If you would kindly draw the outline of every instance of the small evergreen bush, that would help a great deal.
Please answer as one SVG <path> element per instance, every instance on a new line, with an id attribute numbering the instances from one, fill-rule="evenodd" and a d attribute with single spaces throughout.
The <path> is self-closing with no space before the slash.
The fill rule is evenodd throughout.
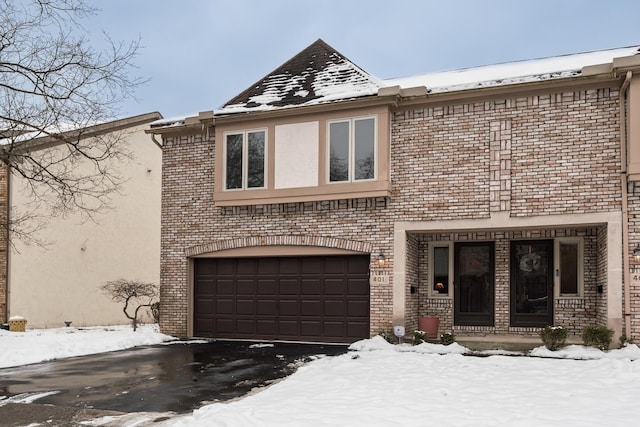
<path id="1" fill-rule="evenodd" d="M 545 347 L 551 351 L 555 351 L 564 346 L 568 333 L 567 329 L 561 326 L 547 326 L 540 331 L 540 336 Z"/>
<path id="2" fill-rule="evenodd" d="M 454 343 L 455 341 L 455 337 L 453 333 L 454 332 L 447 332 L 440 335 L 440 343 L 443 345 L 450 345 Z"/>
<path id="3" fill-rule="evenodd" d="M 426 332 L 419 330 L 414 330 L 413 333 L 413 345 L 418 345 L 423 343 L 426 342 Z"/>
<path id="4" fill-rule="evenodd" d="M 629 344 L 634 344 L 634 343 L 633 339 L 629 338 L 628 339 L 626 335 L 621 335 L 619 339 L 620 348 L 626 347 Z"/>
<path id="5" fill-rule="evenodd" d="M 610 346 L 614 332 L 613 330 L 608 328 L 605 326 L 589 326 L 584 328 L 582 335 L 582 339 L 584 344 L 588 346 L 592 346 L 604 351 L 608 350 Z"/>

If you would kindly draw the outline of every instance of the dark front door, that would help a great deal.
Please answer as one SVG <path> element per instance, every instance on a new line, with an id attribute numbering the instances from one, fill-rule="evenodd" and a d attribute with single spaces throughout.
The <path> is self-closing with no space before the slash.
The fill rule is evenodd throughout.
<path id="1" fill-rule="evenodd" d="M 456 325 L 483 326 L 494 326 L 494 295 L 495 291 L 494 280 L 494 242 L 471 242 L 469 243 L 455 243 L 454 290 L 454 321 Z"/>
<path id="2" fill-rule="evenodd" d="M 369 269 L 370 259 L 368 255 L 357 256 L 328 256 L 194 259 L 194 336 L 236 339 L 300 341 L 342 343 L 349 343 L 369 336 Z"/>
<path id="3" fill-rule="evenodd" d="M 536 241 L 511 241 L 511 325 L 525 327 L 542 327 L 553 324 L 553 240 L 538 240 Z"/>

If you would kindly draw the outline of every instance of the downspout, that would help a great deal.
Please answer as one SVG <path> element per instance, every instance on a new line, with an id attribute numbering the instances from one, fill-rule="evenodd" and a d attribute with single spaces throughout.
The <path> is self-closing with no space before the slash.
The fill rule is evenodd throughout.
<path id="1" fill-rule="evenodd" d="M 627 147 L 627 117 L 625 105 L 625 97 L 632 75 L 632 71 L 627 71 L 626 76 L 619 93 L 620 119 L 621 126 L 620 130 L 621 172 L 622 208 L 622 234 L 623 256 L 623 273 L 624 281 L 623 285 L 624 301 L 624 315 L 625 334 L 629 340 L 631 337 L 631 315 L 630 292 L 630 274 L 629 251 L 628 209 L 628 192 Z"/>
<path id="2" fill-rule="evenodd" d="M 161 144 L 156 140 L 155 135 L 154 133 L 151 133 L 151 138 L 154 143 L 161 149 L 162 149 L 162 144 Z"/>

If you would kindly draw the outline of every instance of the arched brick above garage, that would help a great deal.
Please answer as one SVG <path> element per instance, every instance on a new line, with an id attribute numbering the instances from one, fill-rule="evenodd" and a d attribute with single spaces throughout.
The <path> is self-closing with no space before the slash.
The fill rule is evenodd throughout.
<path id="1" fill-rule="evenodd" d="M 273 236 L 245 237 L 230 239 L 222 239 L 190 247 L 185 250 L 185 256 L 190 257 L 198 257 L 209 254 L 221 255 L 225 253 L 239 255 L 242 251 L 242 255 L 249 255 L 248 252 L 254 250 L 258 256 L 262 250 L 274 250 L 271 254 L 275 255 L 279 248 L 282 252 L 286 248 L 300 249 L 304 247 L 317 254 L 342 253 L 354 253 L 367 254 L 372 252 L 373 248 L 372 243 L 332 237 L 318 236 L 286 235 L 277 235 Z M 277 253 L 277 255 L 284 255 L 281 253 Z"/>

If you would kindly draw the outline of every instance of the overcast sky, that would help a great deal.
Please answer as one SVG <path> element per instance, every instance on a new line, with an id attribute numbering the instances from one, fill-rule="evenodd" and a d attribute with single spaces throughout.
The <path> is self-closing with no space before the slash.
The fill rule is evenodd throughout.
<path id="1" fill-rule="evenodd" d="M 165 118 L 189 115 L 218 108 L 319 38 L 323 40 L 366 71 L 380 78 L 404 77 L 424 73 L 627 46 L 640 45 L 640 0 L 406 0 L 86 0 L 102 10 L 86 26 L 98 36 L 101 28 L 114 39 L 125 41 L 140 38 L 143 46 L 136 60 L 140 76 L 151 80 L 137 91 L 138 101 L 133 100 L 122 106 L 122 117 L 158 110 Z"/>

